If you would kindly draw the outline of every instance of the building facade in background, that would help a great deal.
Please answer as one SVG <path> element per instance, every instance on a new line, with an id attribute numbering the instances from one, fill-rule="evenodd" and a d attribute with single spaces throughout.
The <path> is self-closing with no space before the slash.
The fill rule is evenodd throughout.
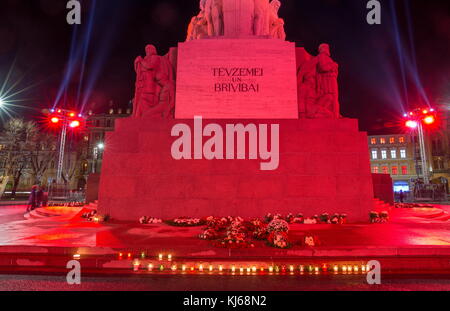
<path id="1" fill-rule="evenodd" d="M 401 191 L 407 192 L 411 191 L 415 180 L 423 177 L 423 170 L 427 169 L 432 182 L 438 184 L 446 184 L 448 193 L 448 185 L 450 178 L 450 126 L 448 119 L 450 111 L 448 106 L 438 108 L 438 122 L 432 127 L 425 131 L 425 139 L 428 168 L 422 168 L 421 161 L 421 157 L 417 135 L 416 131 L 410 131 L 403 134 L 393 134 L 373 135 L 368 137 L 369 150 L 371 162 L 371 167 L 372 173 L 379 174 L 390 174 L 393 180 L 395 193 Z"/>

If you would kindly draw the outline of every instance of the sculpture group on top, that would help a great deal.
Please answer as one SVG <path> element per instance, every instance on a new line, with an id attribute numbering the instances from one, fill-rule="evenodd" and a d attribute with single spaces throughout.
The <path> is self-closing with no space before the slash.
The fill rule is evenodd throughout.
<path id="1" fill-rule="evenodd" d="M 228 27 L 233 32 L 242 36 L 249 35 L 265 36 L 267 38 L 274 38 L 285 39 L 284 22 L 278 16 L 280 2 L 276 0 L 216 0 L 200 0 L 200 13 L 193 18 L 189 26 L 187 41 L 192 40 L 222 36 L 228 32 Z M 329 44 L 320 44 L 318 56 L 313 57 L 302 48 L 297 48 L 297 73 L 299 118 L 340 118 L 338 82 L 338 74 L 339 66 L 331 57 Z M 173 118 L 175 109 L 176 66 L 177 50 L 172 48 L 166 56 L 158 56 L 156 48 L 150 44 L 146 48 L 146 57 L 137 57 L 134 65 L 137 77 L 136 84 L 133 115 L 137 117 L 154 117 Z M 240 21 L 235 23 L 231 21 Z"/>
<path id="2" fill-rule="evenodd" d="M 284 21 L 277 15 L 281 5 L 280 0 L 200 0 L 200 13 L 192 18 L 191 22 L 188 28 L 187 41 L 195 40 L 210 37 L 218 37 L 223 36 L 232 37 L 255 36 L 264 36 L 270 38 L 285 40 Z"/>

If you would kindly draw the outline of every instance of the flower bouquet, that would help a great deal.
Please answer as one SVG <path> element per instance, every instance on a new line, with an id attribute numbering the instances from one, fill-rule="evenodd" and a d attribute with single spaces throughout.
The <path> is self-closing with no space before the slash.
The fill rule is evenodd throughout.
<path id="1" fill-rule="evenodd" d="M 221 235 L 220 232 L 216 231 L 215 229 L 209 228 L 210 229 L 205 229 L 199 236 L 200 239 L 207 240 L 215 240 L 219 238 L 220 238 Z"/>
<path id="2" fill-rule="evenodd" d="M 292 247 L 291 243 L 289 242 L 288 233 L 286 232 L 276 232 L 274 231 L 269 234 L 267 241 L 270 246 L 282 249 L 284 249 Z"/>
<path id="3" fill-rule="evenodd" d="M 303 238 L 303 245 L 307 247 L 315 247 L 320 245 L 320 241 L 317 236 L 311 235 L 305 235 Z"/>
<path id="4" fill-rule="evenodd" d="M 151 217 L 144 216 L 139 219 L 140 224 L 158 224 L 162 223 L 162 219 Z"/>
<path id="5" fill-rule="evenodd" d="M 370 221 L 370 223 L 378 223 L 380 222 L 380 218 L 379 213 L 375 211 L 371 211 L 369 215 Z"/>
<path id="6" fill-rule="evenodd" d="M 380 222 L 385 223 L 389 221 L 389 213 L 386 211 L 384 211 L 380 213 Z"/>
<path id="7" fill-rule="evenodd" d="M 289 230 L 289 225 L 285 220 L 279 219 L 274 219 L 269 223 L 267 227 L 267 231 L 268 233 L 277 232 L 288 232 Z"/>
<path id="8" fill-rule="evenodd" d="M 206 221 L 201 219 L 197 218 L 179 217 L 181 218 L 176 218 L 172 220 L 166 221 L 167 224 L 172 226 L 183 227 L 189 227 L 202 226 L 206 224 Z"/>

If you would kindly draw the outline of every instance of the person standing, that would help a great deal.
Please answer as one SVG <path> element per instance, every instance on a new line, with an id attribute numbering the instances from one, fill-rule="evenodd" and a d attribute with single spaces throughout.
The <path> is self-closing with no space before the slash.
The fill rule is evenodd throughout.
<path id="1" fill-rule="evenodd" d="M 37 188 L 39 188 L 35 185 L 33 186 L 32 187 L 31 192 L 29 198 L 27 209 L 27 212 L 29 212 L 35 209 L 36 208 L 37 200 Z"/>
<path id="2" fill-rule="evenodd" d="M 39 187 L 37 190 L 36 199 L 36 208 L 40 208 L 42 205 L 44 197 L 44 192 L 42 188 L 43 187 Z"/>

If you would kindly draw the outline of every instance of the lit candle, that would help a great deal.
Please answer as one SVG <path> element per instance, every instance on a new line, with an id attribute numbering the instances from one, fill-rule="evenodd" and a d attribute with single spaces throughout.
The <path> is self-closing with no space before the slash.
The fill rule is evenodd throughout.
<path id="1" fill-rule="evenodd" d="M 172 260 L 172 256 L 170 253 L 168 256 L 168 261 L 171 261 Z"/>
<path id="2" fill-rule="evenodd" d="M 137 260 L 136 259 L 133 263 L 133 269 L 134 271 L 138 271 L 139 270 L 140 262 Z"/>
<path id="3" fill-rule="evenodd" d="M 204 265 L 200 264 L 199 269 L 199 271 L 203 271 L 203 266 Z"/>
<path id="4" fill-rule="evenodd" d="M 300 272 L 304 272 L 304 266 L 302 265 L 299 266 Z"/>
<path id="5" fill-rule="evenodd" d="M 333 272 L 338 272 L 339 270 L 338 266 L 336 264 L 333 269 L 335 271 Z"/>
<path id="6" fill-rule="evenodd" d="M 349 272 L 352 272 L 352 266 L 349 265 L 347 268 L 348 273 Z"/>
<path id="7" fill-rule="evenodd" d="M 347 271 L 347 266 L 343 265 L 345 266 L 342 266 L 342 271 L 345 272 Z"/>
<path id="8" fill-rule="evenodd" d="M 359 271 L 358 265 L 357 267 L 356 264 L 353 268 L 354 271 L 357 272 Z"/>
<path id="9" fill-rule="evenodd" d="M 234 265 L 231 267 L 231 271 L 234 273 L 236 269 Z"/>
<path id="10" fill-rule="evenodd" d="M 273 271 L 273 266 L 269 266 L 269 272 L 272 273 Z"/>
<path id="11" fill-rule="evenodd" d="M 209 267 L 209 271 L 212 272 L 213 270 L 213 266 L 211 264 Z"/>
<path id="12" fill-rule="evenodd" d="M 247 269 L 247 273 L 250 273 L 251 272 L 251 268 L 249 266 Z"/>
<path id="13" fill-rule="evenodd" d="M 175 265 L 172 266 L 172 271 L 176 271 L 177 270 L 177 266 Z"/>
<path id="14" fill-rule="evenodd" d="M 319 273 L 319 268 L 317 265 L 314 269 L 315 273 Z"/>
<path id="15" fill-rule="evenodd" d="M 290 272 L 294 272 L 294 266 L 292 265 L 290 265 Z"/>
<path id="16" fill-rule="evenodd" d="M 361 267 L 362 272 L 365 272 L 366 271 L 366 267 L 367 266 L 363 265 Z"/>
<path id="17" fill-rule="evenodd" d="M 163 260 L 163 254 L 159 254 L 158 257 L 158 258 L 160 261 Z"/>
<path id="18" fill-rule="evenodd" d="M 183 264 L 182 267 L 182 271 L 186 271 L 186 265 Z"/>
<path id="19" fill-rule="evenodd" d="M 252 269 L 253 272 L 255 273 L 257 270 L 256 266 L 253 266 Z"/>
<path id="20" fill-rule="evenodd" d="M 152 271 L 153 269 L 153 264 L 148 264 L 148 271 Z"/>
<path id="21" fill-rule="evenodd" d="M 243 273 L 244 269 L 243 267 L 240 267 L 240 273 Z"/>
<path id="22" fill-rule="evenodd" d="M 146 256 L 145 252 L 142 252 L 141 254 L 141 258 L 143 258 L 143 260 Z"/>
<path id="23" fill-rule="evenodd" d="M 223 270 L 223 266 L 221 265 L 219 265 L 219 271 L 222 272 Z"/>
<path id="24" fill-rule="evenodd" d="M 74 253 L 73 258 L 77 260 L 80 259 L 81 255 L 79 254 L 75 254 Z"/>

